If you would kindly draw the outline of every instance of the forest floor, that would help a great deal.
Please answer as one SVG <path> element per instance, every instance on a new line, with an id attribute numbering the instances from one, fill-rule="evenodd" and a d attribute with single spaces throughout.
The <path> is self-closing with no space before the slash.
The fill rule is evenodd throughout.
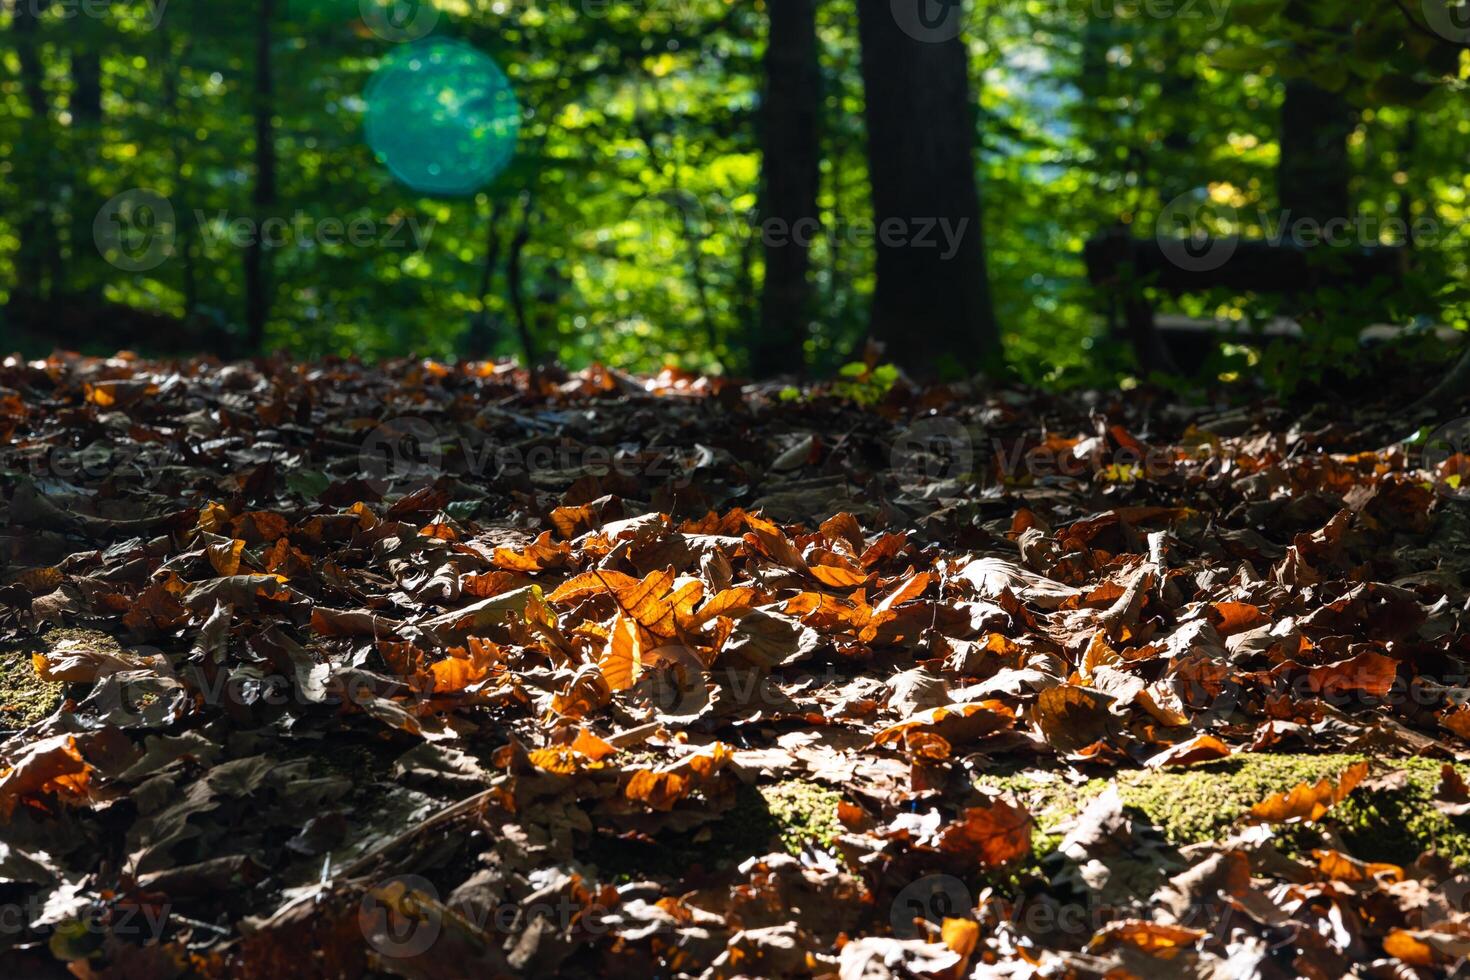
<path id="1" fill-rule="evenodd" d="M 0 960 L 10 976 L 147 977 L 839 976 L 843 978 L 1449 976 L 1470 952 L 1470 629 L 1470 490 L 1424 437 L 1442 421 L 1372 407 L 1188 404 L 1153 391 L 1055 396 L 1012 389 L 916 391 L 861 379 L 805 391 L 665 374 L 644 380 L 601 370 L 532 377 L 507 365 L 154 362 L 61 357 L 0 365 Z"/>

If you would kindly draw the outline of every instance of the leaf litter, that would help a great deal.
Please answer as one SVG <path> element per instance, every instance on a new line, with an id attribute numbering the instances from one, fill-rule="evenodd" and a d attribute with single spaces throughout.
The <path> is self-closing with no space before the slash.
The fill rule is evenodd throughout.
<path id="1" fill-rule="evenodd" d="M 604 369 L 532 375 L 506 364 L 171 363 L 61 356 L 0 366 L 0 657 L 62 698 L 53 714 L 18 719 L 0 743 L 0 959 L 18 976 L 128 977 L 811 976 L 824 977 L 1451 976 L 1470 953 L 1470 871 L 1429 841 L 1405 862 L 1347 849 L 1343 801 L 1403 789 L 1410 759 L 1442 766 L 1432 810 L 1450 823 L 1467 819 L 1467 511 L 1380 416 L 1178 407 L 1149 395 L 1054 397 L 1008 390 L 906 389 L 864 408 L 819 387 L 799 396 L 679 373 L 639 379 Z M 1369 759 L 1265 795 L 1212 839 L 1179 843 L 1109 788 L 1054 829 L 986 777 L 1021 773 L 1067 786 L 1128 772 L 1225 771 L 1255 757 L 1344 753 Z"/>

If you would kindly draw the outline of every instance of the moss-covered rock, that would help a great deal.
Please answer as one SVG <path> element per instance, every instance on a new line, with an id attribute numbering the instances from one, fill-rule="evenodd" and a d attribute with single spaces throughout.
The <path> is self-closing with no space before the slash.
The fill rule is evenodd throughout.
<path id="1" fill-rule="evenodd" d="M 1347 754 L 1247 754 L 1189 769 L 1125 771 L 1113 778 L 1124 804 L 1142 812 L 1176 846 L 1225 837 L 1254 804 L 1274 793 L 1287 791 L 1300 783 L 1337 778 L 1344 770 L 1367 757 Z M 1418 759 L 1372 761 L 1374 778 L 1402 771 L 1402 780 L 1369 779 L 1325 817 L 1322 824 L 1336 830 L 1354 854 L 1363 859 L 1410 863 L 1423 851 L 1434 849 L 1459 864 L 1470 866 L 1470 820 L 1448 817 L 1431 805 L 1440 779 L 1441 761 Z M 1052 851 L 1060 841 L 1062 826 L 1111 782 L 1101 779 L 1077 783 L 1053 773 L 1024 773 L 1009 776 L 981 777 L 980 785 L 1013 793 L 1028 805 L 1038 822 L 1035 846 L 1038 856 Z M 1316 845 L 1318 836 L 1308 828 L 1284 828 L 1284 844 Z"/>

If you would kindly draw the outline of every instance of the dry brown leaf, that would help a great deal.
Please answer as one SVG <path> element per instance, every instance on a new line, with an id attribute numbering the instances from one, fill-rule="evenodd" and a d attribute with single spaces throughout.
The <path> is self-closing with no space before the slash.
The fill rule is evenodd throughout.
<path id="1" fill-rule="evenodd" d="M 1281 823 L 1310 822 L 1318 820 L 1352 791 L 1368 774 L 1369 764 L 1365 761 L 1350 766 L 1336 781 L 1324 778 L 1315 784 L 1301 783 L 1285 793 L 1277 793 L 1254 805 L 1246 818 L 1253 822 Z"/>

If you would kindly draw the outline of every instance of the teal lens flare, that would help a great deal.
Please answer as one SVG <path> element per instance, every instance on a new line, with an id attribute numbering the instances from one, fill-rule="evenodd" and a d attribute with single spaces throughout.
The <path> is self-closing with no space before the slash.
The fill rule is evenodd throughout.
<path id="1" fill-rule="evenodd" d="M 438 38 L 405 46 L 387 56 L 367 86 L 366 139 L 375 154 L 399 181 L 416 191 L 431 195 L 462 196 L 474 193 L 498 176 L 513 158 L 519 131 L 521 110 L 507 76 L 489 56 L 464 43 Z"/>

